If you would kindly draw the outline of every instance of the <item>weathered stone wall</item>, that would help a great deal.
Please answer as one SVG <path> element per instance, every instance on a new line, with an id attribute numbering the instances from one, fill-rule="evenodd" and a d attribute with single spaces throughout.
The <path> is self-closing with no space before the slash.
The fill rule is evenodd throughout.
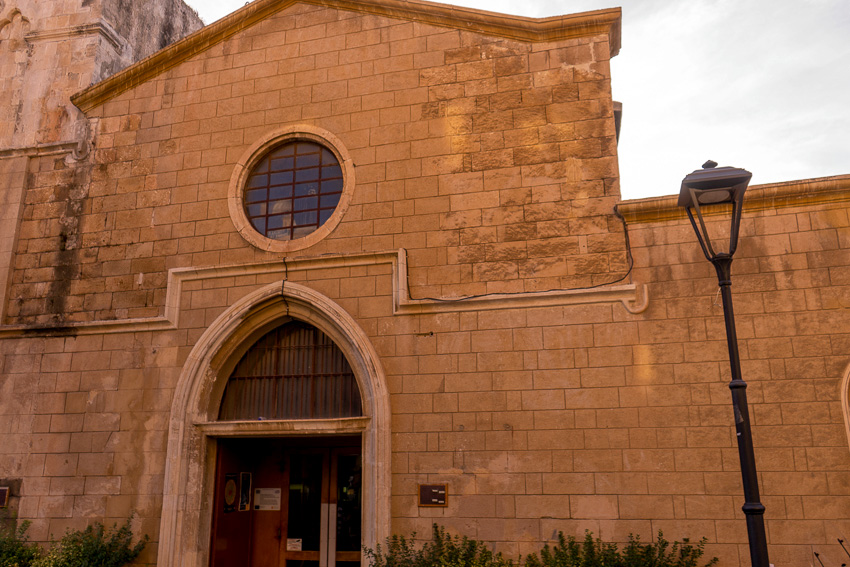
<path id="1" fill-rule="evenodd" d="M 541 46 L 483 37 L 440 28 L 309 8 L 291 8 L 103 105 L 91 114 L 97 124 L 91 186 L 79 220 L 84 255 L 68 273 L 67 300 L 60 311 L 64 321 L 85 321 L 162 313 L 166 268 L 215 265 L 276 258 L 255 250 L 235 232 L 224 200 L 235 162 L 258 137 L 276 128 L 301 122 L 322 127 L 337 135 L 355 160 L 357 185 L 353 205 L 335 232 L 304 254 L 346 253 L 407 248 L 414 296 L 453 296 L 588 286 L 618 280 L 626 271 L 622 224 L 609 214 L 618 197 L 615 139 L 609 80 L 609 44 L 604 36 Z M 41 323 L 55 319 L 45 296 L 33 292 L 32 282 L 52 286 L 56 264 L 42 257 L 42 250 L 56 248 L 60 213 L 39 197 L 44 188 L 54 187 L 56 173 L 49 168 L 33 179 L 17 249 L 20 268 L 13 276 L 9 323 Z"/>
<path id="2" fill-rule="evenodd" d="M 203 24 L 194 12 L 179 0 L 160 0 L 156 2 L 131 2 L 124 0 L 77 0 L 73 2 L 47 2 L 32 0 L 15 0 L 0 4 L 0 75 L 4 99 L 0 104 L 0 148 L 22 148 L 45 144 L 76 141 L 86 137 L 86 132 L 77 130 L 81 114 L 70 102 L 71 95 L 200 28 Z"/>
<path id="3" fill-rule="evenodd" d="M 765 513 L 772 564 L 793 566 L 807 564 L 817 551 L 825 564 L 841 564 L 846 558 L 836 541 L 850 531 L 850 451 L 844 413 L 848 409 L 847 383 L 844 381 L 850 361 L 850 322 L 846 310 L 849 296 L 847 266 L 850 265 L 848 196 L 850 196 L 850 176 L 752 188 L 748 191 L 739 245 L 732 265 L 733 298 L 743 375 L 748 391 L 761 495 Z M 746 532 L 741 507 L 744 504 L 728 382 L 730 378 L 723 314 L 715 271 L 703 255 L 687 220 L 663 221 L 652 210 L 675 212 L 675 198 L 626 203 L 623 207 L 635 258 L 634 281 L 647 282 L 651 289 L 650 307 L 637 321 L 620 327 L 610 358 L 627 364 L 615 427 L 629 432 L 622 458 L 606 463 L 607 476 L 621 492 L 618 501 L 620 519 L 624 513 L 638 515 L 652 509 L 653 526 L 680 530 L 683 525 L 728 547 L 722 552 L 733 555 L 736 544 L 746 544 Z M 728 234 L 728 223 L 711 222 L 715 234 Z M 737 545 L 741 564 L 748 565 L 747 545 Z"/>
<path id="4" fill-rule="evenodd" d="M 126 40 L 129 48 L 120 61 L 115 59 L 105 59 L 101 61 L 94 82 L 101 80 L 124 68 L 130 63 L 143 59 L 201 28 L 203 24 L 195 11 L 181 0 L 158 0 L 154 2 L 141 2 L 134 0 L 101 0 L 101 17 L 110 24 L 120 36 Z"/>
<path id="5" fill-rule="evenodd" d="M 76 140 L 75 124 L 82 114 L 70 104 L 69 95 L 91 83 L 95 52 L 98 48 L 98 36 L 94 34 L 70 35 L 70 27 L 90 24 L 88 10 L 73 14 L 53 14 L 64 4 L 55 2 L 31 2 L 7 3 L 0 13 L 0 70 L 4 97 L 0 104 L 0 145 L 3 149 L 28 147 Z M 69 25 L 60 24 L 63 15 Z"/>
<path id="6" fill-rule="evenodd" d="M 632 315 L 620 305 L 598 305 L 457 310 L 450 306 L 430 315 L 393 314 L 391 265 L 300 269 L 293 260 L 287 279 L 323 292 L 356 318 L 377 349 L 391 389 L 393 457 L 392 503 L 394 531 L 426 533 L 434 520 L 513 554 L 530 552 L 559 529 L 581 537 L 585 529 L 622 542 L 630 532 L 648 538 L 660 528 L 670 538 L 706 536 L 723 566 L 746 565 L 748 554 L 741 505 L 743 501 L 728 387 L 729 374 L 722 313 L 716 302 L 716 281 L 685 220 L 655 221 L 640 219 L 629 222 L 636 280 L 649 286 L 649 304 L 645 312 Z M 842 413 L 848 394 L 839 388 L 850 357 L 846 305 L 847 203 L 791 206 L 745 213 L 742 238 L 734 267 L 734 292 L 744 376 L 748 382 L 755 443 L 772 560 L 778 567 L 803 564 L 814 550 L 834 562 L 842 556 L 836 542 L 849 528 L 850 453 Z M 18 338 L 2 340 L 4 463 L 0 476 L 24 478 L 21 517 L 34 518 L 33 535 L 38 538 L 84 523 L 90 517 L 118 519 L 135 509 L 141 516 L 136 528 L 154 536 L 159 528 L 166 435 L 173 389 L 190 349 L 216 316 L 246 293 L 282 277 L 281 265 L 236 276 L 222 275 L 184 284 L 178 330 L 149 332 L 130 326 L 123 332 L 82 336 Z M 446 482 L 451 492 L 448 509 L 418 508 L 416 486 L 422 482 Z"/>
<path id="7" fill-rule="evenodd" d="M 27 160 L 25 156 L 0 160 L 0 201 L 3 205 L 0 215 L 0 297 L 5 298 L 0 306 L 0 324 L 3 320 L 9 281 L 8 280 L 13 260 L 21 210 L 25 192 Z"/>
<path id="8" fill-rule="evenodd" d="M 581 536 L 585 530 L 623 542 L 631 532 L 647 540 L 660 528 L 668 538 L 707 536 L 723 567 L 748 564 L 721 311 L 713 303 L 717 283 L 688 226 L 665 200 L 624 204 L 635 267 L 628 280 L 648 287 L 645 312 L 603 297 L 581 306 L 562 291 L 558 301 L 531 293 L 614 282 L 626 274 L 628 252 L 621 222 L 612 212 L 619 195 L 606 35 L 536 45 L 388 18 L 301 5 L 289 8 L 89 111 L 95 139 L 90 172 L 69 167 L 64 157 L 44 156 L 30 159 L 6 323 L 0 331 L 0 478 L 21 479 L 20 517 L 33 520 L 32 536 L 39 541 L 97 518 L 111 523 L 137 511 L 136 529 L 154 538 L 144 560 L 155 561 L 163 501 L 169 420 L 178 379 L 197 341 L 226 309 L 255 289 L 285 279 L 321 292 L 353 318 L 370 340 L 386 374 L 391 406 L 392 482 L 373 497 L 391 495 L 392 531 L 428 533 L 434 520 L 514 555 L 535 550 L 558 530 Z M 742 240 L 733 268 L 736 309 L 773 564 L 789 567 L 807 563 L 813 550 L 840 564 L 835 537 L 850 533 L 850 455 L 842 413 L 848 396 L 838 385 L 850 359 L 847 319 L 848 180 L 796 186 L 800 198 L 766 199 L 745 213 Z M 255 250 L 236 231 L 226 203 L 234 167 L 251 145 L 272 131 L 295 123 L 324 128 L 340 139 L 355 162 L 356 183 L 351 204 L 337 228 L 314 246 L 284 255 Z M 346 261 L 355 253 L 388 251 L 407 248 L 411 296 L 445 298 L 504 291 L 521 294 L 474 303 L 434 301 L 397 311 L 393 265 L 385 259 Z M 450 493 L 448 508 L 421 508 L 416 503 L 417 482 L 446 482 Z M 197 268 L 202 275 L 189 277 L 166 305 L 170 268 Z M 232 272 L 202 269 L 241 265 Z M 773 195 L 776 186 L 750 194 Z"/>
<path id="9" fill-rule="evenodd" d="M 4 298 L 0 321 L 5 317 L 11 273 L 13 252 L 18 249 L 18 228 L 27 204 L 45 212 L 52 222 L 36 222 L 42 236 L 52 238 L 38 250 L 52 259 L 30 257 L 21 264 L 37 270 L 50 266 L 51 283 L 44 282 L 28 293 L 51 297 L 46 307 L 51 319 L 64 309 L 70 278 L 79 276 L 79 217 L 83 213 L 82 200 L 88 192 L 90 133 L 88 121 L 70 101 L 71 95 L 144 57 L 202 26 L 197 16 L 179 0 L 162 0 L 155 2 L 122 2 L 83 0 L 65 2 L 19 0 L 0 2 L 0 91 L 4 96 L 0 104 L 0 189 L 4 207 L 0 232 L 0 296 Z M 21 194 L 25 185 L 30 189 L 26 195 Z"/>

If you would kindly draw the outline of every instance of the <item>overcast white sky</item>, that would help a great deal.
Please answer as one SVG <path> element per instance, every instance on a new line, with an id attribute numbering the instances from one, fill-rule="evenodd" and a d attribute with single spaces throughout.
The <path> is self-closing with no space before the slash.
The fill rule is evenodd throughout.
<path id="1" fill-rule="evenodd" d="M 457 0 L 454 4 L 533 17 L 543 17 L 620 6 L 623 10 L 622 49 L 612 63 L 613 98 L 624 103 L 619 151 L 622 197 L 626 199 L 678 193 L 681 179 L 709 159 L 753 172 L 752 184 L 801 179 L 850 173 L 850 0 Z M 246 0 L 186 0 L 208 24 L 243 6 Z"/>

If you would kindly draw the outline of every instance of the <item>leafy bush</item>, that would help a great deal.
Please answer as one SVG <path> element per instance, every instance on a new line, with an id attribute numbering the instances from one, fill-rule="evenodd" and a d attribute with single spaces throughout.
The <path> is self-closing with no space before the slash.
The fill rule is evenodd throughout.
<path id="1" fill-rule="evenodd" d="M 41 555 L 41 549 L 37 544 L 28 542 L 26 532 L 31 522 L 25 521 L 21 522 L 19 526 L 15 527 L 14 522 L 8 520 L 0 521 L 0 567 L 30 567 L 35 560 Z"/>
<path id="2" fill-rule="evenodd" d="M 69 531 L 45 553 L 37 544 L 28 542 L 26 535 L 30 522 L 24 521 L 16 528 L 6 523 L 0 523 L 0 567 L 121 567 L 131 562 L 140 554 L 149 538 L 146 536 L 133 546 L 132 540 L 133 536 L 129 518 L 120 528 L 116 525 L 109 530 L 99 522 L 83 530 Z"/>
<path id="3" fill-rule="evenodd" d="M 558 543 L 553 548 L 546 544 L 540 552 L 540 559 L 534 554 L 527 556 L 525 561 L 526 567 L 591 567 L 615 565 L 619 567 L 622 563 L 618 549 L 616 544 L 603 542 L 599 539 L 594 540 L 591 532 L 586 532 L 584 544 L 579 544 L 574 537 L 565 538 L 563 532 L 558 533 Z"/>
<path id="4" fill-rule="evenodd" d="M 366 549 L 365 552 L 373 567 L 512 567 L 512 561 L 503 558 L 500 553 L 494 554 L 484 543 L 464 537 L 448 535 L 443 527 L 433 524 L 432 540 L 425 543 L 420 549 L 415 547 L 412 539 L 408 539 L 403 536 L 394 535 L 386 540 L 386 551 L 379 544 L 376 550 Z M 415 532 L 410 538 L 415 538 Z"/>
<path id="5" fill-rule="evenodd" d="M 573 536 L 566 538 L 561 531 L 558 535 L 558 542 L 553 548 L 546 544 L 540 553 L 540 559 L 534 553 L 526 557 L 525 567 L 699 567 L 700 558 L 704 555 L 705 538 L 695 545 L 689 543 L 689 539 L 685 538 L 682 543 L 674 542 L 671 546 L 659 529 L 657 540 L 653 543 L 642 544 L 637 536 L 629 535 L 629 542 L 621 554 L 616 544 L 594 539 L 591 532 L 586 532 L 584 542 L 579 544 Z M 715 565 L 719 560 L 715 557 L 703 566 L 708 567 Z"/>
<path id="6" fill-rule="evenodd" d="M 54 543 L 45 556 L 34 563 L 32 567 L 121 567 L 133 561 L 141 552 L 149 539 L 147 534 L 133 546 L 132 541 L 133 535 L 130 526 L 130 518 L 121 526 L 113 525 L 112 529 L 107 529 L 99 522 L 89 526 L 83 530 L 68 531 L 59 542 Z"/>
<path id="7" fill-rule="evenodd" d="M 525 557 L 524 567 L 699 567 L 700 560 L 704 554 L 705 538 L 695 545 L 691 544 L 687 538 L 681 543 L 675 542 L 671 545 L 659 530 L 657 541 L 646 544 L 641 543 L 639 538 L 630 535 L 628 544 L 622 552 L 618 548 L 617 544 L 594 539 L 591 532 L 586 532 L 584 541 L 580 543 L 573 537 L 565 537 L 561 531 L 558 535 L 558 543 L 553 546 L 546 544 L 540 552 L 540 557 L 533 553 Z M 371 567 L 513 567 L 513 562 L 499 554 L 493 554 L 485 544 L 465 537 L 449 536 L 443 528 L 434 524 L 432 540 L 418 549 L 414 544 L 415 532 L 409 540 L 403 536 L 394 535 L 386 540 L 386 550 L 379 545 L 376 550 L 365 549 Z M 719 561 L 716 557 L 706 562 L 703 567 L 711 567 Z"/>

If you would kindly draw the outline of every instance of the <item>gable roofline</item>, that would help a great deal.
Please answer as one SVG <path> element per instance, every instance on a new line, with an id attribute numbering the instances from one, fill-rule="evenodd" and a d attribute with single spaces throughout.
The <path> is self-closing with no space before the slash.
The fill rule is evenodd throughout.
<path id="1" fill-rule="evenodd" d="M 473 32 L 514 40 L 535 43 L 556 41 L 605 34 L 609 35 L 610 57 L 616 56 L 620 47 L 621 12 L 620 7 L 538 19 L 492 12 L 419 0 L 255 0 L 242 8 L 100 82 L 73 95 L 70 100 L 85 113 L 117 96 L 161 74 L 270 16 L 298 3 L 329 7 Z"/>

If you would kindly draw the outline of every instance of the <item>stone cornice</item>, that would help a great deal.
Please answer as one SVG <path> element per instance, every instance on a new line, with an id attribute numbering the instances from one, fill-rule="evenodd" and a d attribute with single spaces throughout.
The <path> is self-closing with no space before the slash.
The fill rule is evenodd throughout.
<path id="1" fill-rule="evenodd" d="M 33 31 L 26 34 L 25 39 L 30 42 L 45 41 L 57 41 L 80 36 L 93 35 L 100 35 L 110 43 L 117 52 L 121 53 L 127 44 L 120 35 L 106 22 L 102 20 L 95 23 L 82 25 L 59 29 L 46 31 Z"/>
<path id="2" fill-rule="evenodd" d="M 0 149 L 0 159 L 6 159 L 24 156 L 33 157 L 37 157 L 71 153 L 76 150 L 79 144 L 78 142 L 61 142 L 57 143 L 39 144 L 34 146 L 5 148 Z"/>
<path id="3" fill-rule="evenodd" d="M 811 206 L 850 201 L 850 174 L 830 177 L 757 185 L 751 186 L 746 192 L 744 202 L 744 213 L 792 207 Z M 650 223 L 686 219 L 685 211 L 677 206 L 678 196 L 665 196 L 623 201 L 617 204 L 618 210 L 629 224 Z"/>
<path id="4" fill-rule="evenodd" d="M 369 426 L 370 417 L 357 417 L 353 418 L 287 420 L 218 421 L 210 422 L 200 422 L 193 424 L 208 437 L 235 437 L 248 436 L 252 437 L 271 436 L 279 437 L 282 433 L 312 435 L 324 433 L 340 434 L 345 433 L 360 433 Z"/>
<path id="5" fill-rule="evenodd" d="M 166 48 L 110 77 L 72 96 L 70 100 L 84 112 L 88 112 L 111 99 L 151 79 L 264 19 L 297 3 L 311 4 L 480 33 L 492 36 L 533 43 L 554 41 L 607 34 L 609 38 L 611 57 L 619 53 L 620 43 L 621 10 L 616 8 L 538 19 L 503 14 L 418 0 L 256 0 L 228 16 L 203 28 Z"/>

